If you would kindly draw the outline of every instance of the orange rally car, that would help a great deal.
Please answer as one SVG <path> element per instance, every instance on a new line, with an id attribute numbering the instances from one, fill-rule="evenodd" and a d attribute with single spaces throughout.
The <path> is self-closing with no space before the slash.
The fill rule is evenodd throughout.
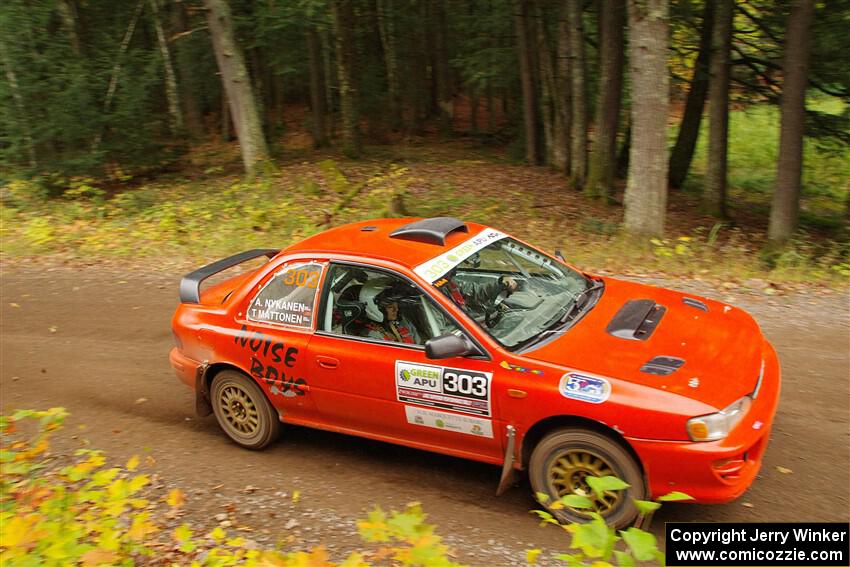
<path id="1" fill-rule="evenodd" d="M 780 392 L 780 369 L 776 353 L 750 315 L 730 305 L 678 292 L 586 273 L 496 229 L 447 217 L 424 219 L 388 219 L 355 223 L 328 230 L 281 250 L 252 250 L 216 262 L 183 277 L 173 327 L 176 343 L 169 357 L 178 377 L 195 391 L 198 414 L 214 414 L 225 433 L 243 448 L 260 449 L 276 439 L 283 422 L 347 433 L 503 466 L 499 493 L 513 482 L 516 471 L 526 470 L 533 490 L 557 497 L 576 492 L 592 497 L 595 509 L 612 525 L 623 526 L 636 517 L 632 498 L 652 498 L 677 490 L 703 503 L 727 502 L 741 495 L 753 481 L 765 451 Z M 271 258 L 263 266 L 200 291 L 204 278 L 262 255 Z M 593 495 L 586 477 L 615 475 L 632 485 L 628 491 Z M 580 521 L 587 511 L 565 508 L 553 511 L 561 520 Z"/>

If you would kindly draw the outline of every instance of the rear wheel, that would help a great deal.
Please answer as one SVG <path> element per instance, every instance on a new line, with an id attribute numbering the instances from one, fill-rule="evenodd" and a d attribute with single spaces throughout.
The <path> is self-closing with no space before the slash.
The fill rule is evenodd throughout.
<path id="1" fill-rule="evenodd" d="M 626 449 L 609 437 L 591 430 L 579 428 L 558 429 L 546 435 L 534 449 L 529 464 L 529 478 L 533 491 L 548 494 L 551 503 L 566 495 L 575 493 L 587 496 L 593 503 L 593 510 L 571 508 L 549 509 L 561 522 L 583 522 L 590 518 L 588 512 L 593 511 L 599 513 L 609 525 L 619 529 L 628 526 L 638 514 L 631 500 L 644 498 L 645 492 L 643 475 L 638 465 Z M 614 475 L 629 484 L 630 489 L 619 491 L 607 491 L 600 497 L 591 489 L 586 480 L 589 476 L 601 477 Z"/>
<path id="2" fill-rule="evenodd" d="M 211 387 L 211 400 L 215 416 L 222 430 L 235 442 L 243 447 L 256 450 L 264 448 L 279 436 L 281 425 L 278 414 L 259 387 L 254 381 L 243 374 L 232 370 L 223 370 L 214 377 Z"/>

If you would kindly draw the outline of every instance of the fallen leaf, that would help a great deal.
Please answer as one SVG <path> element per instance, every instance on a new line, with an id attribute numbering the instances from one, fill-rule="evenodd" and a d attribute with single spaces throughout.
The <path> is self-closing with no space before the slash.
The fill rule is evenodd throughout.
<path id="1" fill-rule="evenodd" d="M 48 330 L 49 330 L 50 333 L 56 333 L 58 329 L 58 327 L 54 325 L 52 326 L 50 326 Z"/>
<path id="2" fill-rule="evenodd" d="M 120 557 L 114 553 L 114 552 L 102 549 L 92 549 L 84 554 L 80 559 L 83 566 L 87 567 L 105 564 L 112 564 Z"/>
<path id="3" fill-rule="evenodd" d="M 175 508 L 183 506 L 186 500 L 183 492 L 179 488 L 175 488 L 170 491 L 166 499 L 166 503 L 170 506 Z"/>
<path id="4" fill-rule="evenodd" d="M 296 503 L 300 500 L 300 496 L 301 494 L 299 490 L 295 490 L 292 494 L 292 503 Z"/>
<path id="5" fill-rule="evenodd" d="M 18 303 L 12 302 L 8 304 L 10 305 L 10 307 L 16 308 L 20 308 L 20 305 Z"/>
<path id="6" fill-rule="evenodd" d="M 791 474 L 793 473 L 792 469 L 780 466 L 776 466 L 776 469 L 779 473 L 784 474 Z"/>
<path id="7" fill-rule="evenodd" d="M 742 502 L 742 506 L 748 508 L 754 508 L 754 506 L 752 503 L 748 502 L 744 502 L 743 504 Z"/>
<path id="8" fill-rule="evenodd" d="M 136 400 L 135 399 L 135 404 L 140 404 L 144 403 L 148 401 L 147 398 L 141 397 Z"/>
<path id="9" fill-rule="evenodd" d="M 135 470 L 138 466 L 140 462 L 140 461 L 139 457 L 134 455 L 130 458 L 125 466 L 125 468 L 129 471 L 135 471 Z"/>

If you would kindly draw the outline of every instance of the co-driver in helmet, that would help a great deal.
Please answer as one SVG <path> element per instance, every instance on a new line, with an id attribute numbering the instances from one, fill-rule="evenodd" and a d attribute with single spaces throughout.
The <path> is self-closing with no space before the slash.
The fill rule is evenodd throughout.
<path id="1" fill-rule="evenodd" d="M 394 284 L 387 278 L 379 278 L 366 283 L 360 291 L 360 301 L 365 304 L 366 314 L 369 320 L 366 324 L 367 336 L 371 338 L 413 344 L 421 344 L 421 338 L 414 324 L 401 313 L 399 304 L 416 302 L 415 296 L 409 287 L 399 284 Z"/>

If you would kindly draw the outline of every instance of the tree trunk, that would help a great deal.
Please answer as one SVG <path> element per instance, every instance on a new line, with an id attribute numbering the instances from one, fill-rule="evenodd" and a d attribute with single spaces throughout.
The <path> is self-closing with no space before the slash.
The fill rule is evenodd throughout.
<path id="1" fill-rule="evenodd" d="M 554 156 L 556 125 L 556 117 L 558 113 L 555 94 L 557 90 L 554 64 L 543 11 L 539 2 L 535 2 L 535 17 L 529 23 L 536 32 L 536 48 L 538 56 L 540 92 L 540 105 L 543 133 L 543 149 L 545 164 L 554 165 Z"/>
<path id="2" fill-rule="evenodd" d="M 222 79 L 221 92 L 221 120 L 220 129 L 221 141 L 225 143 L 229 142 L 231 139 L 231 123 L 230 108 L 224 83 Z"/>
<path id="3" fill-rule="evenodd" d="M 626 179 L 628 174 L 632 134 L 630 110 L 628 112 L 628 119 L 623 138 L 617 157 L 616 168 L 616 176 L 620 179 Z"/>
<path id="4" fill-rule="evenodd" d="M 134 11 L 123 38 L 111 73 L 104 102 L 104 114 L 107 114 L 111 107 L 112 100 L 116 91 L 124 54 L 127 49 L 135 31 L 136 26 L 144 6 L 144 0 L 139 0 Z M 102 140 L 103 133 L 100 129 L 95 136 L 92 146 L 92 151 L 96 153 Z"/>
<path id="5" fill-rule="evenodd" d="M 705 211 L 716 216 L 725 217 L 726 213 L 725 207 L 727 187 L 728 128 L 730 65 L 730 54 L 734 8 L 734 0 L 718 0 L 712 39 L 712 53 L 710 65 L 709 98 L 709 128 L 708 167 L 705 185 L 702 196 L 702 205 Z"/>
<path id="6" fill-rule="evenodd" d="M 241 150 L 244 167 L 249 176 L 260 174 L 263 165 L 270 160 L 249 76 L 242 51 L 234 36 L 231 12 L 227 0 L 205 0 L 209 30 L 219 70 L 222 77 L 232 119 Z"/>
<path id="7" fill-rule="evenodd" d="M 170 127 L 172 134 L 180 132 L 183 128 L 183 118 L 180 111 L 177 79 L 175 74 L 170 51 L 165 35 L 159 12 L 158 0 L 150 0 L 153 21 L 156 33 L 158 45 L 162 56 L 165 79 L 165 85 L 166 97 L 170 122 Z"/>
<path id="8" fill-rule="evenodd" d="M 671 152 L 668 176 L 670 186 L 677 188 L 681 188 L 686 178 L 692 160 L 698 137 L 709 84 L 709 63 L 711 55 L 711 42 L 716 0 L 706 0 L 703 15 L 699 49 L 683 115 L 674 147 Z"/>
<path id="9" fill-rule="evenodd" d="M 334 80 L 336 73 L 334 73 L 333 64 L 334 59 L 332 43 L 329 30 L 323 29 L 320 34 L 321 51 L 323 60 L 325 95 L 325 108 L 327 112 L 329 136 L 332 140 L 336 135 L 336 121 L 335 117 L 336 107 L 333 93 L 335 85 Z"/>
<path id="10" fill-rule="evenodd" d="M 469 95 L 470 99 L 469 131 L 470 135 L 477 135 L 479 131 L 478 117 L 480 105 L 480 96 L 477 88 L 473 88 Z"/>
<path id="11" fill-rule="evenodd" d="M 35 169 L 38 165 L 36 151 L 32 131 L 23 98 L 12 63 L 3 40 L 2 36 L 0 36 L 0 62 L 4 68 L 6 79 L 7 79 L 18 114 L 18 121 L 21 125 L 23 139 L 29 166 Z"/>
<path id="12" fill-rule="evenodd" d="M 555 128 L 556 128 L 553 155 L 554 167 L 566 175 L 570 174 L 570 144 L 571 138 L 570 134 L 572 122 L 572 108 L 570 62 L 569 53 L 570 49 L 567 5 L 562 5 L 560 12 L 558 26 L 557 67 L 558 101 L 559 116 Z"/>
<path id="13" fill-rule="evenodd" d="M 628 0 L 630 72 L 632 87 L 632 134 L 630 154 L 630 162 L 625 199 L 624 225 L 627 232 L 640 235 L 663 235 L 666 209 L 668 160 L 667 141 L 667 122 L 669 107 L 669 76 L 667 68 L 669 0 Z"/>
<path id="14" fill-rule="evenodd" d="M 59 0 L 58 5 L 59 13 L 68 34 L 72 50 L 75 56 L 79 58 L 82 54 L 78 21 L 78 13 L 74 0 Z"/>
<path id="15" fill-rule="evenodd" d="M 535 165 L 541 163 L 541 153 L 539 148 L 537 123 L 538 119 L 535 91 L 529 29 L 529 22 L 530 0 L 517 0 L 515 21 L 517 36 L 517 53 L 518 53 L 523 103 L 523 118 L 525 142 L 525 154 L 527 163 Z"/>
<path id="16" fill-rule="evenodd" d="M 494 134 L 496 130 L 495 102 L 494 100 L 493 89 L 488 79 L 488 83 L 486 89 L 486 100 L 487 122 L 487 126 L 488 134 Z"/>
<path id="17" fill-rule="evenodd" d="M 814 9 L 813 0 L 797 0 L 793 4 L 787 27 L 783 72 L 784 76 L 780 107 L 780 140 L 776 182 L 769 222 L 768 239 L 775 244 L 780 244 L 788 240 L 797 228 L 803 159 L 803 138 L 805 127 L 805 99 L 808 77 L 810 30 Z"/>
<path id="18" fill-rule="evenodd" d="M 444 134 L 451 134 L 454 113 L 453 102 L 453 89 L 451 81 L 447 40 L 447 27 L 444 0 L 432 0 L 432 29 L 434 33 L 434 71 L 436 100 L 439 116 L 440 130 Z"/>
<path id="19" fill-rule="evenodd" d="M 585 194 L 606 198 L 611 194 L 616 168 L 616 142 L 620 115 L 623 68 L 625 8 L 625 0 L 602 0 L 600 7 L 600 67 L 599 94 L 597 100 L 594 143 L 589 162 L 588 178 L 584 188 Z"/>
<path id="20" fill-rule="evenodd" d="M 393 129 L 397 129 L 402 126 L 402 122 L 399 73 L 396 36 L 395 31 L 395 22 L 393 16 L 393 3 L 389 0 L 377 0 L 377 8 L 382 48 L 384 53 L 384 62 L 386 70 L 389 101 L 389 114 L 390 124 Z"/>
<path id="21" fill-rule="evenodd" d="M 204 130 L 201 113 L 196 95 L 191 87 L 196 65 L 192 59 L 192 54 L 187 48 L 184 42 L 188 41 L 188 34 L 191 30 L 185 3 L 178 2 L 171 5 L 171 35 L 179 36 L 179 40 L 171 39 L 175 44 L 175 56 L 179 80 L 178 85 L 185 126 L 191 138 L 200 138 Z"/>
<path id="22" fill-rule="evenodd" d="M 325 96 L 324 73 L 321 50 L 321 44 L 318 32 L 313 25 L 309 25 L 307 32 L 307 41 L 310 77 L 310 95 L 312 119 L 312 134 L 314 147 L 322 147 L 327 145 L 327 131 L 325 123 Z"/>
<path id="23" fill-rule="evenodd" d="M 571 160 L 570 171 L 570 177 L 571 183 L 575 189 L 581 189 L 585 182 L 587 174 L 587 132 L 588 128 L 586 82 L 584 42 L 582 19 L 582 0 L 567 0 L 567 5 L 569 32 L 571 83 L 571 93 L 572 111 L 570 153 Z"/>
<path id="24" fill-rule="evenodd" d="M 358 158 L 361 150 L 359 137 L 357 91 L 354 75 L 354 14 L 352 0 L 335 0 L 333 6 L 333 12 L 336 42 L 336 51 L 340 102 L 342 114 L 342 141 L 344 154 L 351 158 Z"/>

